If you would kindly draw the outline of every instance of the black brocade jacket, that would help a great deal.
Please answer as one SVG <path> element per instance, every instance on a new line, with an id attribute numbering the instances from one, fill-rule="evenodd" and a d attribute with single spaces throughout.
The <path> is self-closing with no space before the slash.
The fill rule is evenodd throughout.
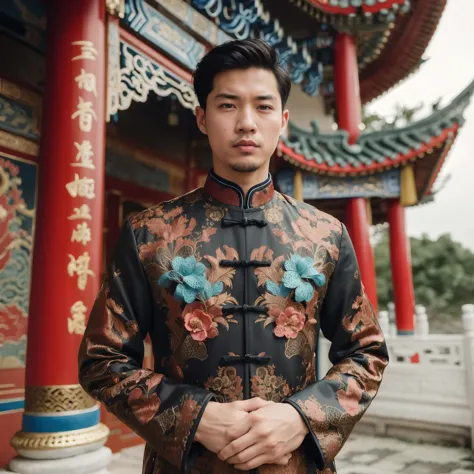
<path id="1" fill-rule="evenodd" d="M 104 283 L 93 308 L 80 350 L 80 381 L 85 390 L 98 400 L 146 441 L 143 474 L 210 474 L 241 473 L 193 440 L 202 413 L 210 400 L 224 403 L 254 397 L 290 404 L 300 413 L 310 433 L 286 466 L 264 465 L 253 472 L 298 474 L 335 473 L 334 458 L 375 396 L 388 360 L 384 338 L 361 283 L 356 257 L 346 229 L 339 221 L 313 207 L 276 192 L 270 178 L 251 189 L 245 197 L 237 185 L 221 178 L 211 172 L 204 187 L 145 211 L 128 221 L 121 234 Z M 318 337 L 320 330 L 332 342 L 329 356 L 333 366 L 327 375 L 319 381 L 316 376 Z M 142 368 L 144 353 L 143 341 L 147 334 L 151 336 L 155 365 L 154 371 Z"/>

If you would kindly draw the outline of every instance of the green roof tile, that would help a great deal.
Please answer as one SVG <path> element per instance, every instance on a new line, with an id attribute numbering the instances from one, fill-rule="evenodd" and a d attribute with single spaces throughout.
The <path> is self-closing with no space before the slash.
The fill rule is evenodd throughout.
<path id="1" fill-rule="evenodd" d="M 338 131 L 328 134 L 320 133 L 316 122 L 312 122 L 312 131 L 302 129 L 290 122 L 288 138 L 283 139 L 284 144 L 298 155 L 303 155 L 310 166 L 317 169 L 323 167 L 328 171 L 337 166 L 343 169 L 362 171 L 372 165 L 382 163 L 388 159 L 392 161 L 419 149 L 424 145 L 429 144 L 433 138 L 440 136 L 445 130 L 457 125 L 461 126 L 464 122 L 463 114 L 470 101 L 474 91 L 474 80 L 448 105 L 425 118 L 402 128 L 363 133 L 360 136 L 356 144 L 349 144 L 347 131 Z"/>

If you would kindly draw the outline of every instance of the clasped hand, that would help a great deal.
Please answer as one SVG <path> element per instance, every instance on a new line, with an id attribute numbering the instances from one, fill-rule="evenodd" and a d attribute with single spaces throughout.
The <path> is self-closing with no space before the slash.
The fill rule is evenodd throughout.
<path id="1" fill-rule="evenodd" d="M 259 398 L 228 403 L 209 402 L 198 426 L 195 439 L 211 451 L 217 454 L 220 459 L 234 465 L 237 470 L 250 470 L 265 464 L 287 465 L 291 457 L 291 453 L 301 445 L 308 430 L 303 420 L 295 408 L 288 404 L 269 402 Z"/>

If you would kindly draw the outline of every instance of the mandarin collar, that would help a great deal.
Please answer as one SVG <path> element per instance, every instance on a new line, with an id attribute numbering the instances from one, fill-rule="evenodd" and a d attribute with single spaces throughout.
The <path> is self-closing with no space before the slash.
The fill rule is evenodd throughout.
<path id="1" fill-rule="evenodd" d="M 228 205 L 237 206 L 246 209 L 257 207 L 263 205 L 272 200 L 274 193 L 274 187 L 270 172 L 266 180 L 250 188 L 246 197 L 240 185 L 218 176 L 212 169 L 209 173 L 204 186 L 204 190 L 214 199 Z"/>

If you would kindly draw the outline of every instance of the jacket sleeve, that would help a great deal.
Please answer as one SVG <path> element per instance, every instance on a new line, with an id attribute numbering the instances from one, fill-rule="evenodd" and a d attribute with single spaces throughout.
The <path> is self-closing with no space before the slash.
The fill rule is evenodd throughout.
<path id="1" fill-rule="evenodd" d="M 343 227 L 338 259 L 333 273 L 329 281 L 327 291 L 320 314 L 321 328 L 325 337 L 331 341 L 329 358 L 333 365 L 325 377 L 289 397 L 285 402 L 290 403 L 302 416 L 310 432 L 303 444 L 320 469 L 331 463 L 344 444 L 357 421 L 362 417 L 377 393 L 388 358 L 385 341 L 376 316 L 362 285 L 357 261 L 351 241 L 344 224 Z"/>
<path id="2" fill-rule="evenodd" d="M 198 447 L 193 441 L 196 429 L 206 405 L 213 395 L 205 389 L 177 382 L 159 373 L 142 368 L 144 353 L 143 340 L 150 331 L 157 318 L 164 318 L 153 298 L 150 285 L 139 257 L 135 238 L 131 225 L 127 222 L 121 234 L 101 289 L 91 312 L 79 353 L 79 380 L 85 391 L 104 404 L 107 409 L 139 435 L 162 457 L 185 473 L 192 457 Z M 154 347 L 155 357 L 161 349 Z M 166 340 L 166 336 L 160 335 L 159 340 Z"/>

